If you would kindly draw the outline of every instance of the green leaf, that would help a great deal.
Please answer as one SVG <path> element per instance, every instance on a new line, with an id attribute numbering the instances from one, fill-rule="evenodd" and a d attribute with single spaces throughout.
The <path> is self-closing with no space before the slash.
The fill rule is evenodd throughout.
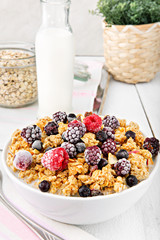
<path id="1" fill-rule="evenodd" d="M 157 22 L 160 22 L 160 0 L 99 0 L 97 3 L 97 7 L 94 11 L 90 11 L 90 13 L 97 15 L 102 16 L 108 24 L 125 25 L 131 24 L 134 25 L 145 24 Z"/>

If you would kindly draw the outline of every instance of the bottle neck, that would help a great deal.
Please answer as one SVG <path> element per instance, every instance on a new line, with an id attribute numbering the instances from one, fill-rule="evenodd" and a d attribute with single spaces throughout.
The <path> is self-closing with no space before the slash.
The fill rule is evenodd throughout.
<path id="1" fill-rule="evenodd" d="M 42 8 L 42 27 L 48 27 L 63 28 L 68 30 L 71 31 L 71 28 L 69 22 L 69 14 L 70 4 L 70 0 L 41 0 Z"/>

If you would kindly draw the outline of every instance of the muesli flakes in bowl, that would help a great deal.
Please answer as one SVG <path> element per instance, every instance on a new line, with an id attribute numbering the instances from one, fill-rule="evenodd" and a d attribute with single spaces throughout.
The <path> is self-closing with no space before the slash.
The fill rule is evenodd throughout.
<path id="1" fill-rule="evenodd" d="M 52 120 L 49 116 L 38 120 L 36 124 L 26 127 L 21 130 L 17 130 L 13 133 L 11 145 L 10 144 L 7 160 L 7 164 L 13 171 L 18 173 L 18 177 L 24 179 L 25 182 L 32 185 L 41 191 L 66 196 L 90 197 L 111 194 L 120 192 L 136 185 L 149 177 L 149 166 L 153 164 L 153 158 L 158 154 L 159 148 L 159 140 L 153 137 L 149 138 L 145 138 L 139 128 L 138 124 L 133 122 L 127 124 L 125 119 L 118 119 L 114 116 L 109 116 L 101 117 L 90 112 L 83 115 L 67 114 L 64 112 L 58 112 L 53 115 Z"/>

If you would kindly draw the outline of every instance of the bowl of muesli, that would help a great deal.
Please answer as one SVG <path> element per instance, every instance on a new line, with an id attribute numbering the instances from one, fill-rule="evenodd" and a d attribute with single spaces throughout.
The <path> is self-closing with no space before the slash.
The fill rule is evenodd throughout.
<path id="1" fill-rule="evenodd" d="M 86 112 L 84 115 L 71 113 L 67 115 L 65 112 L 60 111 L 53 114 L 52 118 L 48 117 L 41 118 L 34 124 L 15 131 L 10 139 L 5 146 L 3 154 L 3 162 L 4 168 L 21 196 L 44 215 L 55 220 L 71 224 L 91 224 L 101 222 L 120 214 L 126 210 L 139 200 L 149 187 L 157 171 L 159 163 L 157 155 L 159 150 L 159 140 L 154 137 L 145 137 L 141 131 L 137 123 L 131 121 L 127 124 L 126 120 L 107 115 L 103 117 L 97 115 L 91 112 Z"/>

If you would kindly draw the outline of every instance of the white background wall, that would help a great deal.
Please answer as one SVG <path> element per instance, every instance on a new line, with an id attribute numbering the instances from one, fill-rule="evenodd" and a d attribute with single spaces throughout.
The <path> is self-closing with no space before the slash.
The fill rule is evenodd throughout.
<path id="1" fill-rule="evenodd" d="M 0 41 L 34 41 L 36 33 L 38 29 L 41 22 L 40 0 L 0 0 Z M 100 17 L 94 16 L 89 13 L 89 9 L 95 9 L 97 0 L 72 0 L 70 16 L 70 22 L 75 35 L 76 43 L 76 55 L 103 55 L 103 49 L 102 26 L 101 22 L 102 20 Z"/>

